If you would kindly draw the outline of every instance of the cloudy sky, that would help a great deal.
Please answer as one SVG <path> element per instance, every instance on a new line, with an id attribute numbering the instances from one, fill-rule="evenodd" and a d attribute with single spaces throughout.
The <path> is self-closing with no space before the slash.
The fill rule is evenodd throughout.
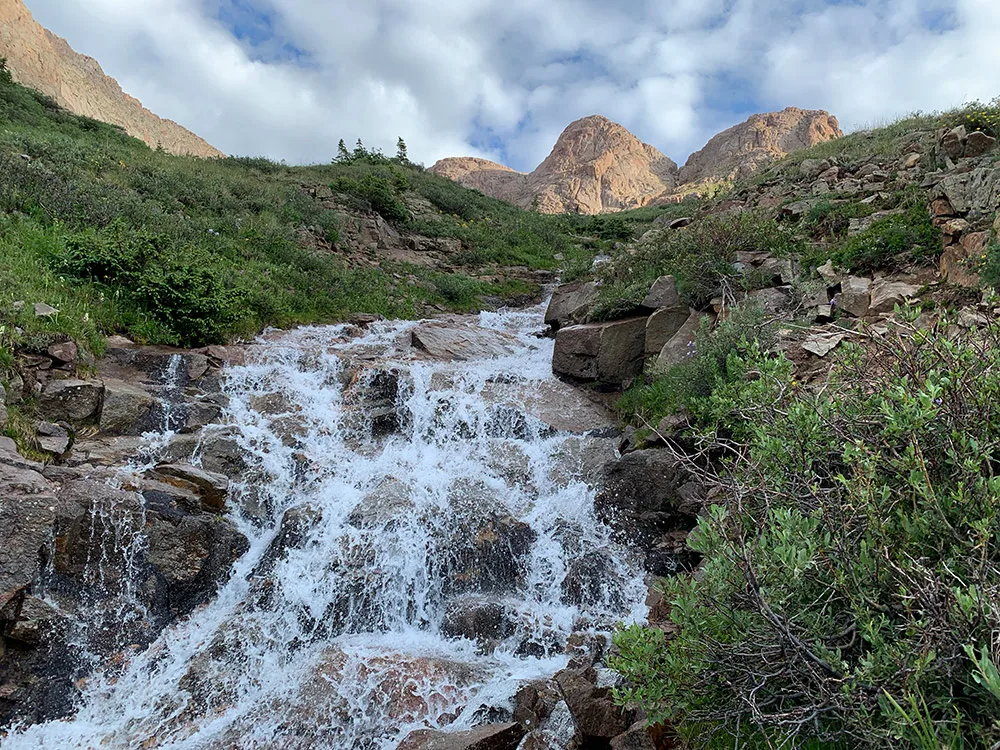
<path id="1" fill-rule="evenodd" d="M 561 130 L 573 119 L 597 113 L 609 116 L 680 163 L 715 133 L 757 112 L 792 106 L 828 109 L 850 130 L 917 110 L 933 110 L 1000 95 L 1000 0 L 24 0 L 38 21 L 102 64 L 106 72 L 157 114 L 179 121 L 228 154 L 272 156 L 292 163 L 328 161 L 341 137 L 394 152 L 396 137 L 404 136 L 413 159 L 427 164 L 448 155 L 479 155 L 528 171 L 544 159 Z"/>

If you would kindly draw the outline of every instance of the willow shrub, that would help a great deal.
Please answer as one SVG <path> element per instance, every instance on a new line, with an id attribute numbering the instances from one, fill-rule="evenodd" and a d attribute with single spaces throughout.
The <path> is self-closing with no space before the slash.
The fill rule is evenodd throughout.
<path id="1" fill-rule="evenodd" d="M 731 456 L 721 471 L 711 471 L 726 499 L 705 512 L 689 543 L 705 557 L 698 575 L 664 581 L 677 635 L 637 626 L 618 633 L 615 666 L 631 686 L 618 690 L 618 700 L 640 704 L 653 722 L 670 722 L 696 746 L 769 746 L 986 748 L 1000 742 L 1000 682 L 996 670 L 1000 605 L 1000 323 L 956 334 L 946 321 L 927 331 L 902 322 L 889 333 L 846 348 L 830 384 L 817 392 L 796 386 L 786 361 L 752 353 L 745 360 L 746 379 L 713 392 L 717 414 L 729 414 L 731 443 L 712 446 Z"/>

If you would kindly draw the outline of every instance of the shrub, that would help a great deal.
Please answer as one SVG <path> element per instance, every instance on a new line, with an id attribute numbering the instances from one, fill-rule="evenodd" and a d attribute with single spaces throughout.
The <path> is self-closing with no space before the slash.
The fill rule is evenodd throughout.
<path id="1" fill-rule="evenodd" d="M 1000 137 L 1000 97 L 996 97 L 988 104 L 978 101 L 970 102 L 962 108 L 946 113 L 942 118 L 942 124 L 948 128 L 964 125 L 968 131 L 981 131 L 993 137 Z"/>
<path id="2" fill-rule="evenodd" d="M 391 222 L 402 223 L 410 218 L 409 212 L 398 196 L 401 182 L 404 178 L 393 173 L 388 174 L 369 171 L 359 179 L 348 177 L 337 178 L 331 185 L 332 190 L 353 196 L 363 201 L 365 207 L 369 208 Z"/>
<path id="3" fill-rule="evenodd" d="M 638 247 L 634 254 L 623 254 L 604 266 L 600 274 L 602 281 L 601 295 L 592 315 L 595 320 L 609 319 L 630 312 L 646 293 L 653 281 L 660 276 L 669 274 L 676 278 L 678 290 L 685 302 L 696 308 L 702 308 L 729 283 L 735 283 L 736 273 L 733 265 L 739 252 L 768 252 L 785 257 L 799 248 L 799 242 L 792 233 L 771 219 L 755 213 L 745 212 L 737 214 L 702 218 L 684 229 L 665 232 L 658 240 Z"/>
<path id="4" fill-rule="evenodd" d="M 997 660 L 995 635 L 1000 629 L 1000 377 L 1000 323 L 992 322 L 977 331 L 955 334 L 947 319 L 929 332 L 901 322 L 893 334 L 869 339 L 865 348 L 849 345 L 830 385 L 817 393 L 795 386 L 786 364 L 751 352 L 742 365 L 756 376 L 715 396 L 741 443 L 709 446 L 729 454 L 722 474 L 701 464 L 708 478 L 719 483 L 725 502 L 711 506 L 689 540 L 705 559 L 699 575 L 664 582 L 677 634 L 672 640 L 648 629 L 634 628 L 618 633 L 615 666 L 631 683 L 616 693 L 619 700 L 639 703 L 651 721 L 670 721 L 695 745 L 754 733 L 760 746 L 802 746 L 808 739 L 840 747 L 993 747 L 1000 739 L 1000 696 L 989 688 Z"/>
<path id="5" fill-rule="evenodd" d="M 875 221 L 867 230 L 845 240 L 827 254 L 837 265 L 855 272 L 864 273 L 912 262 L 924 262 L 938 258 L 941 248 L 940 231 L 934 226 L 924 200 L 910 200 L 904 207 L 904 212 Z"/>
<path id="6" fill-rule="evenodd" d="M 851 219 L 866 217 L 874 213 L 875 209 L 871 206 L 853 202 L 834 203 L 828 200 L 823 200 L 808 210 L 802 220 L 804 227 L 814 239 L 831 238 L 839 238 L 845 236 L 848 230 Z"/>
<path id="7" fill-rule="evenodd" d="M 590 217 L 589 221 L 582 228 L 586 233 L 604 240 L 615 241 L 627 241 L 632 239 L 633 231 L 624 218 L 617 216 L 596 215 Z"/>

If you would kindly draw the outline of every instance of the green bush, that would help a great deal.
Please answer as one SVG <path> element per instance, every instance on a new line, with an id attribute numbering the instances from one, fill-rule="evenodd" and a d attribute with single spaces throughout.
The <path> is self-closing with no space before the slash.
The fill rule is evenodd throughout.
<path id="1" fill-rule="evenodd" d="M 623 217 L 615 215 L 596 215 L 591 217 L 583 227 L 584 232 L 598 238 L 611 241 L 627 241 L 632 239 L 633 235 L 632 229 Z"/>
<path id="2" fill-rule="evenodd" d="M 942 124 L 946 127 L 955 127 L 961 125 L 965 126 L 968 131 L 981 131 L 995 138 L 1000 136 L 1000 97 L 996 97 L 989 104 L 978 101 L 971 102 L 959 109 L 945 113 L 942 118 Z"/>
<path id="3" fill-rule="evenodd" d="M 876 210 L 871 206 L 853 202 L 841 202 L 835 203 L 828 200 L 823 200 L 808 210 L 802 220 L 803 226 L 813 239 L 834 238 L 841 238 L 847 234 L 851 219 L 861 218 L 871 215 Z"/>
<path id="4" fill-rule="evenodd" d="M 1000 631 L 1000 396 L 1000 322 L 958 335 L 945 319 L 931 331 L 901 323 L 894 334 L 869 339 L 865 348 L 849 345 L 829 386 L 814 392 L 795 385 L 787 363 L 751 352 L 742 366 L 755 374 L 738 386 L 713 394 L 717 411 L 726 412 L 738 442 L 704 446 L 728 454 L 721 475 L 706 469 L 726 499 L 708 509 L 689 541 L 705 558 L 698 575 L 663 582 L 677 635 L 670 640 L 654 630 L 634 627 L 617 634 L 615 666 L 631 685 L 618 691 L 619 701 L 638 703 L 653 722 L 670 721 L 696 747 L 727 737 L 750 739 L 745 746 L 802 746 L 808 739 L 835 747 L 994 747 L 1000 739 L 1000 695 L 991 689 L 997 658 L 995 634 Z"/>

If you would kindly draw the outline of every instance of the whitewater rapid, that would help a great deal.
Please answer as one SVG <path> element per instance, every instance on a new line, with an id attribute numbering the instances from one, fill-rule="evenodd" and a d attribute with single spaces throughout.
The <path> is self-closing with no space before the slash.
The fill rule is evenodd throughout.
<path id="1" fill-rule="evenodd" d="M 465 324 L 486 334 L 497 332 L 509 346 L 503 356 L 459 362 L 435 361 L 408 345 L 415 322 L 377 322 L 361 334 L 348 326 L 313 327 L 266 335 L 250 348 L 247 364 L 226 369 L 224 390 L 229 399 L 223 424 L 207 428 L 232 434 L 248 457 L 248 470 L 232 487 L 229 514 L 252 544 L 214 600 L 173 625 L 118 673 L 94 676 L 84 685 L 73 717 L 19 729 L 0 743 L 4 750 L 43 748 L 313 748 L 392 750 L 414 729 L 459 729 L 508 716 L 517 688 L 534 679 L 550 677 L 569 662 L 567 645 L 607 636 L 618 621 L 641 621 L 646 615 L 643 573 L 594 515 L 594 490 L 583 480 L 579 457 L 588 438 L 555 430 L 518 406 L 551 384 L 552 340 L 539 338 L 543 309 L 536 310 L 480 314 Z M 454 612 L 463 608 L 493 617 L 485 635 L 455 633 Z M 566 588 L 572 571 L 584 581 Z M 600 560 L 596 574 L 581 563 Z"/>

